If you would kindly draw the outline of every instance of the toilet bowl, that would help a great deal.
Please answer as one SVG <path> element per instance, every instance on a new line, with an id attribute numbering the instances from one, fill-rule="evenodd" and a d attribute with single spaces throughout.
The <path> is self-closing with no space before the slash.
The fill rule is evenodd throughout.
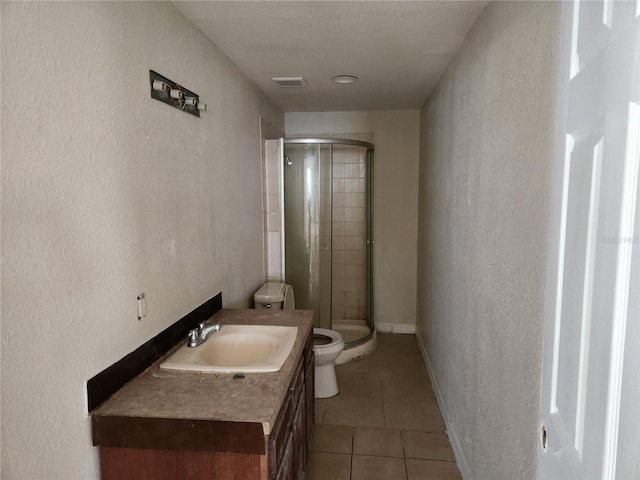
<path id="1" fill-rule="evenodd" d="M 334 362 L 342 352 L 345 345 L 341 335 L 337 332 L 333 330 L 318 328 L 313 328 L 314 344 L 315 368 L 315 398 L 326 398 L 334 396 L 339 393 L 335 371 Z"/>
<path id="2" fill-rule="evenodd" d="M 314 338 L 315 380 L 315 398 L 327 398 L 337 395 L 339 391 L 335 372 L 334 363 L 343 350 L 345 345 L 341 335 L 334 330 L 314 328 L 313 333 Z M 256 309 L 295 309 L 295 302 L 292 286 L 277 282 L 266 282 L 254 295 L 254 305 Z"/>

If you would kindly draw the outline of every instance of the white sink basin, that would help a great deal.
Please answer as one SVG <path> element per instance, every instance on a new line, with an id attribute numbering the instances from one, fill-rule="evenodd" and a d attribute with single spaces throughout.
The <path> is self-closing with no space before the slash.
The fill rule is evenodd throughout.
<path id="1" fill-rule="evenodd" d="M 290 354 L 297 335 L 297 327 L 258 325 L 223 325 L 219 331 L 210 333 L 206 341 L 197 347 L 188 347 L 186 343 L 177 350 L 164 362 L 160 365 L 160 369 L 220 373 L 234 373 L 275 372 L 280 369 Z"/>

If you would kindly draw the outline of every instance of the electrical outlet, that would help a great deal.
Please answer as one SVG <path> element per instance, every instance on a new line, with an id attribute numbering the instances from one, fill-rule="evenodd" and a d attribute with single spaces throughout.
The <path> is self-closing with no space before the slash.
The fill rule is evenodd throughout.
<path id="1" fill-rule="evenodd" d="M 146 300 L 145 293 L 143 292 L 137 296 L 137 307 L 138 321 L 139 321 L 144 317 L 146 317 L 147 313 Z"/>

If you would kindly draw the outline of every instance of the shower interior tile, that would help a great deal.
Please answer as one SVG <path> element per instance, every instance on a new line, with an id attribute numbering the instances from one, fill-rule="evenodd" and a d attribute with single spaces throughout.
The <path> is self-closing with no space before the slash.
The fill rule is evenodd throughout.
<path id="1" fill-rule="evenodd" d="M 364 258 L 363 251 L 353 250 L 345 250 L 345 256 L 344 265 L 364 265 Z"/>
<path id="2" fill-rule="evenodd" d="M 334 193 L 345 192 L 345 179 L 333 179 L 332 182 L 333 191 Z"/>
<path id="3" fill-rule="evenodd" d="M 267 197 L 267 213 L 270 214 L 274 213 L 278 214 L 280 210 L 280 199 L 279 195 L 275 194 L 268 194 Z"/>
<path id="4" fill-rule="evenodd" d="M 346 172 L 345 164 L 334 164 L 333 167 L 333 177 L 334 179 L 345 178 L 345 170 Z"/>
<path id="5" fill-rule="evenodd" d="M 332 250 L 344 250 L 345 248 L 345 238 L 347 237 L 334 237 L 332 241 Z"/>
<path id="6" fill-rule="evenodd" d="M 348 250 L 356 250 L 361 249 L 362 242 L 359 242 L 359 237 L 355 236 L 345 236 L 344 238 L 344 242 L 343 249 Z M 360 244 L 360 249 L 359 247 Z"/>
<path id="7" fill-rule="evenodd" d="M 344 164 L 345 162 L 345 153 L 343 148 L 342 147 L 334 146 L 333 151 L 333 160 L 334 168 L 336 164 Z"/>
<path id="8" fill-rule="evenodd" d="M 344 184 L 344 189 L 343 191 L 352 193 L 355 192 L 359 192 L 358 187 L 358 185 L 359 179 L 345 179 L 343 180 Z"/>
<path id="9" fill-rule="evenodd" d="M 271 279 L 281 280 L 282 276 L 281 262 L 282 262 L 280 243 L 280 239 L 281 237 L 280 232 L 267 232 L 267 276 Z"/>
<path id="10" fill-rule="evenodd" d="M 271 213 L 267 214 L 267 231 L 270 232 L 279 232 L 280 230 L 280 214 L 278 213 Z"/>
<path id="11" fill-rule="evenodd" d="M 365 167 L 364 163 L 360 162 L 359 163 L 353 164 L 350 165 L 351 169 L 350 174 L 350 178 L 365 178 Z"/>
<path id="12" fill-rule="evenodd" d="M 364 292 L 364 283 L 361 279 L 355 278 L 345 279 L 345 287 L 346 291 Z"/>
<path id="13" fill-rule="evenodd" d="M 332 306 L 332 316 L 333 320 L 334 320 L 344 319 L 344 306 L 342 305 L 338 305 L 334 303 Z"/>
<path id="14" fill-rule="evenodd" d="M 363 222 L 344 222 L 344 235 L 349 236 L 357 236 L 363 234 Z"/>
<path id="15" fill-rule="evenodd" d="M 345 213 L 344 220 L 348 222 L 353 222 L 358 221 L 360 220 L 359 213 L 360 213 L 358 208 L 350 207 L 346 207 L 344 210 Z"/>
<path id="16" fill-rule="evenodd" d="M 334 206 L 332 210 L 332 214 L 333 220 L 337 222 L 344 221 L 345 219 L 345 210 L 347 210 L 343 207 L 336 207 Z"/>
<path id="17" fill-rule="evenodd" d="M 345 270 L 345 266 L 344 263 L 339 263 L 341 264 L 336 264 L 332 265 L 332 277 L 334 280 L 339 279 L 344 279 L 346 274 Z"/>
<path id="18" fill-rule="evenodd" d="M 359 207 L 360 200 L 360 196 L 364 198 L 361 194 L 349 192 L 345 192 L 344 195 L 344 206 L 347 207 Z"/>
<path id="19" fill-rule="evenodd" d="M 345 265 L 345 253 L 347 253 L 343 250 L 335 250 L 332 255 L 332 264 L 334 265 L 341 264 Z"/>
<path id="20" fill-rule="evenodd" d="M 267 175 L 266 180 L 266 187 L 269 194 L 275 195 L 279 195 L 280 189 L 280 175 Z"/>
<path id="21" fill-rule="evenodd" d="M 356 307 L 350 306 L 345 306 L 344 309 L 345 313 L 344 315 L 346 319 L 357 319 L 358 309 L 356 305 Z"/>
<path id="22" fill-rule="evenodd" d="M 357 163 L 359 160 L 359 155 L 360 147 L 351 147 L 345 151 L 345 162 L 346 164 L 350 164 Z"/>
<path id="23" fill-rule="evenodd" d="M 344 207 L 348 206 L 346 203 L 346 193 L 334 193 L 333 196 L 332 203 L 334 207 Z"/>
<path id="24" fill-rule="evenodd" d="M 337 291 L 344 291 L 344 290 L 347 280 L 343 278 L 334 278 L 332 282 L 333 284 L 332 288 L 337 289 Z"/>
<path id="25" fill-rule="evenodd" d="M 274 154 L 267 153 L 266 157 L 265 166 L 265 173 L 267 177 L 273 176 L 278 178 L 279 174 L 279 167 L 280 157 L 276 151 Z"/>
<path id="26" fill-rule="evenodd" d="M 358 293 L 356 292 L 346 292 L 345 295 L 345 299 L 344 301 L 346 306 L 358 306 Z"/>

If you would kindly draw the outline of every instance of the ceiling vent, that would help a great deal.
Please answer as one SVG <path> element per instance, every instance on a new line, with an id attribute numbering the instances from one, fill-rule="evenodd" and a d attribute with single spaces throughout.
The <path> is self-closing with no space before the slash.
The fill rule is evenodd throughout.
<path id="1" fill-rule="evenodd" d="M 302 77 L 273 77 L 272 79 L 276 84 L 278 86 L 282 88 L 296 88 L 308 86 L 306 80 Z"/>

